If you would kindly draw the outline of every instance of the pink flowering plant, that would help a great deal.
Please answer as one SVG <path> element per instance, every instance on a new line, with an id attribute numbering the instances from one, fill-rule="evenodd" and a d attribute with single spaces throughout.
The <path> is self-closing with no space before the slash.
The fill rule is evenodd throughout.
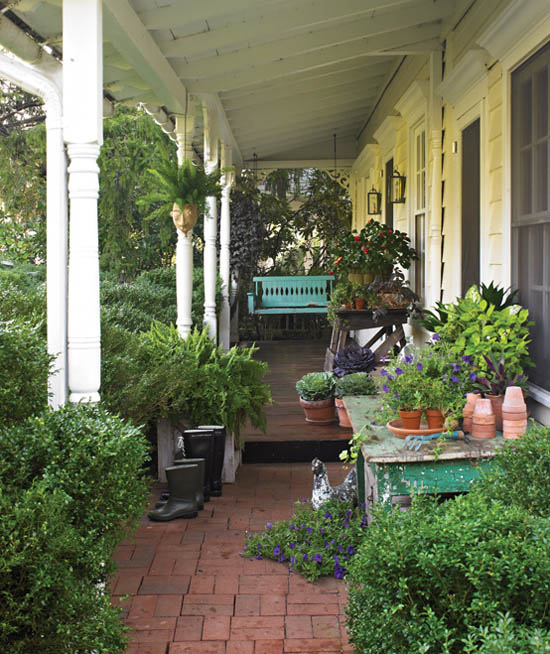
<path id="1" fill-rule="evenodd" d="M 371 219 L 360 232 L 354 231 L 343 234 L 333 246 L 331 251 L 333 255 L 332 268 L 328 274 L 347 271 L 354 269 L 366 272 L 371 271 L 377 276 L 390 276 L 396 264 L 408 270 L 412 261 L 418 258 L 416 251 L 411 245 L 409 237 L 403 232 L 389 228 L 385 225 Z"/>
<path id="2" fill-rule="evenodd" d="M 322 576 L 332 576 L 341 580 L 347 573 L 347 568 L 359 545 L 367 527 L 367 517 L 364 511 L 364 504 L 356 508 L 344 502 L 329 501 L 323 504 L 321 508 L 314 510 L 310 502 L 304 498 L 296 503 L 297 509 L 289 521 L 267 522 L 265 530 L 261 533 L 249 535 L 243 554 L 253 560 L 270 559 L 288 565 L 289 569 L 298 572 L 311 582 Z"/>

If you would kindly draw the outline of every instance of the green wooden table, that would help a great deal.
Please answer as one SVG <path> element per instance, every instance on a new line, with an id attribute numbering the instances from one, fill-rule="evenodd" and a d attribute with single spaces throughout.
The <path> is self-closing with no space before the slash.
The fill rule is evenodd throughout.
<path id="1" fill-rule="evenodd" d="M 397 438 L 383 425 L 372 425 L 379 413 L 380 399 L 376 396 L 345 397 L 344 401 L 355 433 L 365 430 L 370 436 L 368 441 L 362 445 L 357 464 L 359 500 L 366 503 L 369 520 L 372 516 L 372 507 L 377 503 L 406 506 L 409 502 L 412 489 L 419 489 L 432 493 L 452 493 L 468 491 L 471 484 L 479 475 L 481 470 L 490 466 L 495 451 L 505 443 L 500 432 L 496 438 L 485 440 L 450 440 L 441 445 L 433 441 L 423 444 L 418 451 L 411 451 L 405 448 L 404 439 Z"/>

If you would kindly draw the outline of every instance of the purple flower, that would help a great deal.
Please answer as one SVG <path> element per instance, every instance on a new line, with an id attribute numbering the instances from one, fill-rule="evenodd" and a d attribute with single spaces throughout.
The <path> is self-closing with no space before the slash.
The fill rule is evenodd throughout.
<path id="1" fill-rule="evenodd" d="M 258 554 L 255 557 L 256 560 L 262 560 L 262 555 Z"/>
<path id="2" fill-rule="evenodd" d="M 413 363 L 413 356 L 409 354 L 405 356 L 404 360 L 406 364 L 410 364 Z"/>
<path id="3" fill-rule="evenodd" d="M 310 534 L 314 531 L 313 530 L 312 528 L 308 526 L 307 529 L 308 534 Z"/>
<path id="4" fill-rule="evenodd" d="M 294 564 L 296 560 L 297 559 L 293 556 L 291 556 L 289 560 L 291 565 L 295 565 Z"/>
<path id="5" fill-rule="evenodd" d="M 343 569 L 340 565 L 336 565 L 334 571 L 334 577 L 338 579 L 343 579 L 344 577 L 344 567 Z"/>
<path id="6" fill-rule="evenodd" d="M 324 548 L 327 549 L 328 549 L 329 545 L 328 541 L 324 541 Z"/>
<path id="7" fill-rule="evenodd" d="M 322 555 L 319 553 L 318 553 L 314 555 L 312 559 L 313 561 L 318 563 L 322 563 Z"/>
<path id="8" fill-rule="evenodd" d="M 475 382 L 477 378 L 477 376 L 475 372 L 470 372 L 472 373 L 469 373 L 468 377 L 470 381 Z"/>
<path id="9" fill-rule="evenodd" d="M 303 561 L 308 561 L 308 554 L 306 553 L 304 553 L 303 557 Z"/>
<path id="10" fill-rule="evenodd" d="M 353 555 L 355 551 L 354 552 L 354 548 L 351 544 L 347 549 L 347 553 L 350 555 Z"/>
<path id="11" fill-rule="evenodd" d="M 337 548 L 339 553 L 342 553 L 343 551 L 343 547 L 340 545 L 339 544 Z"/>
<path id="12" fill-rule="evenodd" d="M 327 519 L 331 520 L 333 517 L 331 513 L 327 510 L 325 512 L 324 517 Z"/>
<path id="13" fill-rule="evenodd" d="M 461 357 L 463 361 L 469 364 L 470 362 L 471 364 L 471 356 L 469 355 L 462 355 L 462 357 Z"/>
<path id="14" fill-rule="evenodd" d="M 389 387 L 385 384 L 382 385 L 382 389 L 385 393 L 389 393 L 390 390 Z"/>
<path id="15" fill-rule="evenodd" d="M 294 523 L 293 525 L 292 522 L 289 526 L 289 530 L 291 530 L 291 531 L 295 529 Z"/>
<path id="16" fill-rule="evenodd" d="M 440 340 L 438 333 L 434 333 L 431 338 L 432 338 L 433 341 L 436 342 Z"/>
<path id="17" fill-rule="evenodd" d="M 387 377 L 389 382 L 393 381 L 393 378 L 391 374 L 388 374 Z"/>
<path id="18" fill-rule="evenodd" d="M 387 375 L 387 372 L 383 367 L 380 372 L 381 376 L 384 377 Z"/>
<path id="19" fill-rule="evenodd" d="M 459 383 L 459 378 L 453 375 L 452 377 L 451 375 L 451 382 L 455 383 Z"/>
<path id="20" fill-rule="evenodd" d="M 325 529 L 324 528 L 320 528 L 319 532 L 320 532 L 321 535 L 324 535 L 325 531 Z"/>
<path id="21" fill-rule="evenodd" d="M 374 420 L 372 420 L 370 424 L 374 426 L 376 426 L 376 421 Z"/>
<path id="22" fill-rule="evenodd" d="M 290 543 L 289 544 L 290 549 L 294 549 L 295 547 L 295 543 L 292 542 Z"/>
<path id="23" fill-rule="evenodd" d="M 301 499 L 300 497 L 300 501 L 303 503 L 306 503 L 307 502 L 307 498 L 303 497 Z"/>
<path id="24" fill-rule="evenodd" d="M 423 366 L 421 362 L 418 362 L 416 365 L 417 370 L 420 371 L 422 370 Z"/>
<path id="25" fill-rule="evenodd" d="M 453 363 L 452 366 L 453 372 L 457 372 L 459 371 L 461 367 L 460 364 L 456 363 Z"/>
<path id="26" fill-rule="evenodd" d="M 403 374 L 403 370 L 400 368 L 396 368 L 395 372 L 396 376 L 399 376 Z"/>
<path id="27" fill-rule="evenodd" d="M 266 525 L 266 530 L 271 530 L 272 526 L 273 526 L 272 522 L 267 522 Z"/>
<path id="28" fill-rule="evenodd" d="M 273 553 L 275 556 L 279 556 L 281 553 L 281 549 L 280 545 L 276 545 L 274 549 L 273 548 Z"/>

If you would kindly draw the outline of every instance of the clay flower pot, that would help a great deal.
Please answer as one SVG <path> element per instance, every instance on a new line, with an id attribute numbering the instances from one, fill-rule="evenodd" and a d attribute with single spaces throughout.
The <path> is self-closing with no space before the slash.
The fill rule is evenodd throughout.
<path id="1" fill-rule="evenodd" d="M 441 411 L 437 409 L 426 409 L 425 412 L 428 424 L 428 428 L 431 429 L 442 428 L 444 424 L 445 419 Z"/>
<path id="2" fill-rule="evenodd" d="M 334 422 L 336 418 L 334 398 L 330 398 L 325 400 L 311 401 L 307 401 L 300 398 L 299 399 L 300 404 L 304 409 L 306 417 L 305 420 L 310 423 L 322 425 Z"/>
<path id="3" fill-rule="evenodd" d="M 366 306 L 366 302 L 365 298 L 359 297 L 354 297 L 353 300 L 354 304 L 354 308 L 357 310 L 364 310 Z"/>
<path id="4" fill-rule="evenodd" d="M 408 429 L 416 430 L 420 428 L 420 423 L 422 412 L 421 410 L 417 410 L 409 411 L 399 410 L 399 415 L 402 422 L 403 428 Z"/>
<path id="5" fill-rule="evenodd" d="M 486 394 L 486 398 L 490 399 L 495 417 L 495 421 L 496 429 L 500 431 L 502 430 L 502 424 L 503 418 L 502 411 L 503 409 L 504 395 L 494 395 Z"/>
<path id="6" fill-rule="evenodd" d="M 470 433 L 472 430 L 472 421 L 475 405 L 480 396 L 478 393 L 467 393 L 466 398 L 466 403 L 463 409 L 463 429 L 464 433 Z"/>
<path id="7" fill-rule="evenodd" d="M 485 439 L 494 437 L 496 435 L 495 418 L 490 399 L 478 399 L 475 405 L 472 426 L 472 435 L 474 438 Z"/>
<path id="8" fill-rule="evenodd" d="M 353 428 L 349 418 L 349 416 L 344 404 L 343 400 L 335 397 L 335 404 L 338 416 L 339 422 L 339 427 L 351 429 Z"/>

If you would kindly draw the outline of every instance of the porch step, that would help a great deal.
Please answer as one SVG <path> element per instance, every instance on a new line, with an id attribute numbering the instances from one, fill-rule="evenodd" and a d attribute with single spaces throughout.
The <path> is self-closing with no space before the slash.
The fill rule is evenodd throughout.
<path id="1" fill-rule="evenodd" d="M 338 462 L 340 452 L 348 447 L 348 441 L 344 439 L 336 440 L 304 440 L 282 441 L 246 441 L 243 453 L 243 463 L 247 464 L 256 463 L 301 463 L 310 462 L 316 457 L 325 462 Z"/>

